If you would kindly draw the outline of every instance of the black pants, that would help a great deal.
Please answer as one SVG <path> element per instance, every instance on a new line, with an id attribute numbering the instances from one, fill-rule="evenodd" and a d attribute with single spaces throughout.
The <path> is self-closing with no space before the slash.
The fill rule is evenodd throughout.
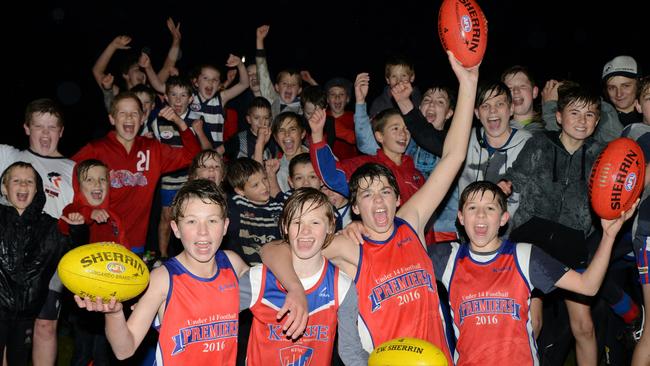
<path id="1" fill-rule="evenodd" d="M 0 317 L 0 356 L 4 356 L 4 351 L 6 346 L 8 366 L 23 365 L 28 365 L 31 359 L 31 355 L 33 336 L 33 330 L 35 318 L 12 318 L 3 313 Z"/>

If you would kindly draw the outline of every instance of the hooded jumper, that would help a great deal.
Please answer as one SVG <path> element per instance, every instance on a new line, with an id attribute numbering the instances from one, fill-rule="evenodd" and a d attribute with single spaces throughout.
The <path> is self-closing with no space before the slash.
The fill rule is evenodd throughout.
<path id="1" fill-rule="evenodd" d="M 0 205 L 0 311 L 14 318 L 35 318 L 41 310 L 48 293 L 48 286 L 51 278 L 61 257 L 69 247 L 69 239 L 58 231 L 56 220 L 43 212 L 46 199 L 41 178 L 36 173 L 37 191 L 32 202 L 25 210 L 21 216 L 13 206 Z"/>
<path id="2" fill-rule="evenodd" d="M 89 227 L 89 243 L 102 242 L 114 242 L 129 247 L 123 226 L 119 217 L 109 208 L 110 204 L 110 184 L 107 184 L 107 190 L 104 199 L 100 205 L 96 206 L 90 205 L 82 191 L 78 179 L 77 168 L 75 165 L 72 184 L 73 184 L 74 194 L 73 202 L 65 207 L 62 214 L 66 216 L 72 213 L 80 213 L 84 218 L 84 224 Z M 91 217 L 91 212 L 96 209 L 103 209 L 108 213 L 109 219 L 104 223 L 95 222 Z M 66 222 L 59 218 L 58 226 L 61 232 L 67 235 L 73 228 Z M 78 245 L 84 243 L 74 243 Z"/>
<path id="3" fill-rule="evenodd" d="M 572 154 L 567 151 L 560 140 L 558 132 L 550 131 L 536 135 L 529 140 L 504 178 L 511 181 L 513 191 L 520 194 L 521 200 L 518 210 L 512 218 L 511 223 L 514 230 L 535 216 L 558 223 L 576 230 L 582 230 L 586 237 L 593 229 L 592 216 L 588 192 L 588 185 L 589 177 L 594 161 L 605 145 L 596 141 L 592 137 L 588 138 L 582 146 Z"/>

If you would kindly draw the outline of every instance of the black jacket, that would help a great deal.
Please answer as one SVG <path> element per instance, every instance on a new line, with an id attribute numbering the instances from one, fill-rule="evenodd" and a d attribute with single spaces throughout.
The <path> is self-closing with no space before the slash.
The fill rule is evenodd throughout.
<path id="1" fill-rule="evenodd" d="M 56 269 L 59 260 L 69 246 L 68 238 L 58 231 L 57 220 L 42 212 L 45 202 L 45 196 L 40 178 L 37 173 L 37 192 L 32 202 L 20 216 L 13 206 L 0 205 L 0 312 L 4 315 L 12 318 L 25 317 L 34 317 L 38 315 L 47 295 L 49 282 Z"/>

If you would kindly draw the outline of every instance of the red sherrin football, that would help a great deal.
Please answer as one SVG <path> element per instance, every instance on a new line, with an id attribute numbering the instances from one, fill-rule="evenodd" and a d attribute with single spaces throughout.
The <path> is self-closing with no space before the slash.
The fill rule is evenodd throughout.
<path id="1" fill-rule="evenodd" d="M 619 138 L 610 142 L 597 158 L 592 169 L 589 182 L 589 194 L 592 207 L 598 216 L 605 219 L 613 219 L 619 216 L 622 211 L 629 210 L 643 190 L 645 171 L 645 162 L 643 152 L 638 144 L 630 138 Z"/>
<path id="2" fill-rule="evenodd" d="M 438 31 L 441 42 L 445 50 L 450 50 L 459 61 L 466 67 L 471 67 L 480 63 L 485 53 L 487 42 L 487 19 L 475 0 L 443 0 L 439 13 L 438 22 Z"/>

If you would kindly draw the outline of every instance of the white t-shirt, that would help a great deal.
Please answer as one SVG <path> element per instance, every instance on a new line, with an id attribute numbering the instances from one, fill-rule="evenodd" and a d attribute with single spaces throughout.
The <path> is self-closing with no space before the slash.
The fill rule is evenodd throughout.
<path id="1" fill-rule="evenodd" d="M 51 216 L 57 219 L 61 216 L 62 211 L 64 207 L 72 202 L 74 193 L 72 185 L 72 176 L 75 163 L 71 160 L 63 157 L 47 157 L 39 155 L 29 150 L 21 151 L 9 145 L 0 145 L 0 169 L 5 170 L 8 166 L 17 161 L 23 161 L 32 164 L 41 177 L 46 198 L 46 202 L 44 211 Z"/>

